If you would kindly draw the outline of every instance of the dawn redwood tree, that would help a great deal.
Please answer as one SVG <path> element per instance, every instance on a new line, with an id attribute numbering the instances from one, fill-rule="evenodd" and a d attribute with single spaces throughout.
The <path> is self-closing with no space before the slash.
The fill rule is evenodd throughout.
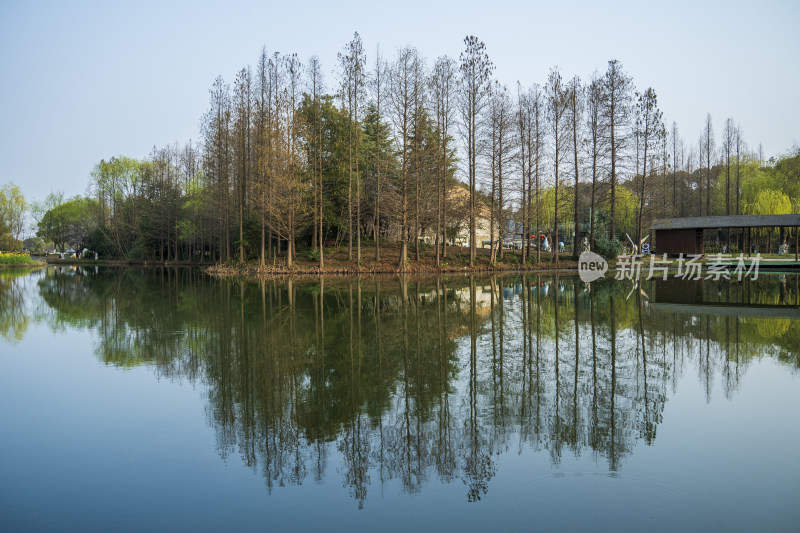
<path id="1" fill-rule="evenodd" d="M 517 97 L 515 113 L 517 142 L 519 147 L 517 158 L 520 171 L 520 190 L 521 194 L 520 213 L 522 220 L 522 233 L 523 237 L 521 253 L 521 263 L 526 264 L 530 251 L 530 197 L 527 187 L 531 175 L 529 162 L 530 154 L 529 148 L 531 141 L 531 120 L 528 96 L 523 90 L 521 84 L 517 81 Z"/>
<path id="2" fill-rule="evenodd" d="M 464 40 L 465 48 L 460 57 L 460 99 L 459 104 L 461 119 L 461 131 L 467 146 L 467 160 L 468 180 L 470 192 L 469 213 L 469 265 L 474 266 L 476 251 L 477 167 L 478 138 L 481 115 L 489 101 L 491 85 L 491 77 L 494 67 L 486 52 L 484 43 L 474 36 L 467 36 Z"/>
<path id="3" fill-rule="evenodd" d="M 710 216 L 711 212 L 710 205 L 711 183 L 710 175 L 711 171 L 711 157 L 715 150 L 714 136 L 713 132 L 712 119 L 710 113 L 707 113 L 702 137 L 701 139 L 702 151 L 705 155 L 706 159 L 706 207 L 705 214 Z"/>
<path id="4" fill-rule="evenodd" d="M 422 213 L 421 196 L 423 181 L 423 177 L 426 173 L 425 165 L 426 151 L 425 139 L 428 125 L 426 102 L 427 91 L 425 86 L 426 80 L 424 60 L 419 55 L 417 60 L 414 64 L 411 76 L 413 98 L 412 127 L 412 163 L 414 187 L 414 238 L 415 260 L 420 262 L 420 250 L 419 246 L 422 228 Z"/>
<path id="5" fill-rule="evenodd" d="M 740 206 L 741 190 L 741 184 L 740 180 L 741 172 L 741 158 L 746 148 L 743 137 L 741 125 L 740 124 L 735 127 L 735 139 L 734 139 L 736 158 L 736 215 L 743 214 Z"/>
<path id="6" fill-rule="evenodd" d="M 348 258 L 352 261 L 353 217 L 353 203 L 356 203 L 356 218 L 355 227 L 357 253 L 356 257 L 357 263 L 361 261 L 360 232 L 361 220 L 360 211 L 361 207 L 360 196 L 359 161 L 360 130 L 359 119 L 359 113 L 365 85 L 365 54 L 360 36 L 356 31 L 353 38 L 338 55 L 341 68 L 341 96 L 350 121 L 348 132 Z M 353 180 L 356 188 L 355 199 L 353 197 Z"/>
<path id="7" fill-rule="evenodd" d="M 647 172 L 648 156 L 652 158 L 654 151 L 658 153 L 666 133 L 661 112 L 657 104 L 657 96 L 653 88 L 648 88 L 644 93 L 636 95 L 636 111 L 635 132 L 642 151 L 642 161 L 641 184 L 639 194 L 639 207 L 637 221 L 636 246 L 640 245 L 642 237 L 642 225 L 646 194 L 645 185 L 647 181 Z"/>
<path id="8" fill-rule="evenodd" d="M 440 256 L 439 245 L 441 242 L 441 257 L 447 257 L 447 241 L 446 237 L 447 225 L 447 211 L 448 189 L 452 156 L 451 151 L 450 133 L 453 116 L 457 77 L 456 62 L 445 55 L 437 59 L 429 80 L 429 87 L 432 94 L 432 105 L 436 129 L 436 154 L 435 159 L 437 191 L 437 197 L 436 264 L 440 264 Z"/>
<path id="9" fill-rule="evenodd" d="M 535 204 L 536 212 L 536 223 L 537 263 L 541 261 L 541 241 L 539 237 L 541 228 L 541 188 L 542 183 L 541 172 L 544 165 L 545 148 L 546 142 L 545 136 L 546 120 L 546 95 L 540 86 L 535 84 L 529 94 L 529 100 L 532 128 L 532 144 L 528 148 L 528 153 L 533 155 L 533 160 L 528 162 L 533 171 Z M 529 187 L 529 198 L 530 196 L 530 185 Z"/>
<path id="10" fill-rule="evenodd" d="M 383 152 L 384 148 L 382 144 L 383 138 L 381 134 L 381 127 L 383 120 L 383 105 L 386 99 L 387 83 L 387 74 L 388 66 L 381 56 L 379 47 L 376 52 L 376 57 L 374 70 L 372 74 L 371 85 L 375 107 L 376 121 L 377 126 L 375 132 L 375 164 L 376 168 L 375 177 L 376 181 L 375 190 L 375 197 L 373 231 L 375 246 L 375 260 L 380 261 L 380 216 L 381 198 L 382 194 L 381 189 L 381 165 Z"/>
<path id="11" fill-rule="evenodd" d="M 324 89 L 321 65 L 318 56 L 312 56 L 307 67 L 308 87 L 311 96 L 312 114 L 309 126 L 309 152 L 312 170 L 312 190 L 314 197 L 314 211 L 312 237 L 313 246 L 319 250 L 319 269 L 324 268 L 323 195 L 322 164 L 322 118 L 321 99 Z"/>
<path id="12" fill-rule="evenodd" d="M 683 163 L 682 159 L 683 155 L 683 142 L 680 137 L 677 123 L 673 121 L 670 136 L 670 142 L 672 150 L 672 217 L 678 217 L 677 178 L 678 169 L 683 167 Z"/>
<path id="13" fill-rule="evenodd" d="M 609 176 L 610 182 L 610 240 L 616 240 L 616 190 L 620 168 L 621 159 L 630 139 L 630 110 L 633 87 L 633 83 L 630 77 L 623 71 L 621 63 L 617 60 L 610 60 L 608 64 L 608 68 L 603 78 L 603 101 L 602 123 L 609 136 L 608 145 L 608 154 L 610 170 Z"/>
<path id="14" fill-rule="evenodd" d="M 418 71 L 419 55 L 416 49 L 411 47 L 404 47 L 398 51 L 397 56 L 390 69 L 389 88 L 389 96 L 391 103 L 391 119 L 394 127 L 396 148 L 399 165 L 394 189 L 396 200 L 395 212 L 398 219 L 400 248 L 399 255 L 399 269 L 404 272 L 407 267 L 407 259 L 409 235 L 409 197 L 412 185 L 412 132 L 416 98 L 415 90 L 419 87 L 414 82 L 414 75 Z"/>
<path id="15" fill-rule="evenodd" d="M 573 244 L 573 256 L 578 256 L 578 248 L 577 244 L 578 232 L 579 164 L 579 147 L 582 143 L 582 123 L 584 104 L 584 92 L 579 76 L 574 76 L 567 86 L 569 94 L 568 109 L 567 111 L 573 151 L 574 175 L 574 180 L 573 209 L 574 213 L 573 228 L 574 233 Z"/>
<path id="16" fill-rule="evenodd" d="M 590 163 L 592 183 L 590 197 L 590 224 L 589 239 L 590 247 L 593 251 L 595 247 L 595 229 L 596 209 L 598 198 L 598 179 L 603 168 L 603 155 L 607 152 L 608 136 L 605 129 L 602 115 L 604 106 L 603 80 L 594 75 L 586 90 L 585 108 L 586 112 L 586 135 L 585 142 Z"/>
<path id="17" fill-rule="evenodd" d="M 492 181 L 491 188 L 491 199 L 492 207 L 490 228 L 491 254 L 490 262 L 495 263 L 498 248 L 501 259 L 503 256 L 503 233 L 508 221 L 507 217 L 506 200 L 504 193 L 504 179 L 508 173 L 511 165 L 514 145 L 513 134 L 514 129 L 512 104 L 506 87 L 495 82 L 489 106 L 490 137 L 488 154 L 490 171 Z M 498 240 L 494 239 L 494 228 L 498 228 Z"/>
<path id="18" fill-rule="evenodd" d="M 247 204 L 251 162 L 252 162 L 251 145 L 252 87 L 252 76 L 249 68 L 243 68 L 238 72 L 234 85 L 234 144 L 233 149 L 235 162 L 234 171 L 234 176 L 237 210 L 239 240 L 239 261 L 246 261 L 244 231 L 244 221 Z"/>
<path id="19" fill-rule="evenodd" d="M 231 106 L 230 87 L 218 76 L 211 89 L 210 107 L 201 125 L 204 135 L 204 175 L 206 179 L 206 185 L 211 191 L 213 216 L 216 228 L 212 248 L 219 261 L 227 261 L 230 257 L 230 213 L 231 193 L 230 189 L 232 156 L 231 139 Z"/>
<path id="20" fill-rule="evenodd" d="M 726 215 L 730 215 L 731 206 L 730 189 L 731 182 L 730 167 L 732 153 L 734 149 L 735 139 L 735 125 L 732 118 L 727 118 L 723 128 L 723 138 L 722 151 L 724 156 L 725 172 L 725 203 Z"/>
<path id="21" fill-rule="evenodd" d="M 553 165 L 554 193 L 554 223 L 552 239 L 554 264 L 558 265 L 559 259 L 558 246 L 559 232 L 559 195 L 560 183 L 563 178 L 560 174 L 561 165 L 568 155 L 571 133 L 569 129 L 568 112 L 570 100 L 570 89 L 564 84 L 560 73 L 557 68 L 553 68 L 550 72 L 545 90 L 546 98 L 547 124 L 552 150 L 551 160 Z"/>

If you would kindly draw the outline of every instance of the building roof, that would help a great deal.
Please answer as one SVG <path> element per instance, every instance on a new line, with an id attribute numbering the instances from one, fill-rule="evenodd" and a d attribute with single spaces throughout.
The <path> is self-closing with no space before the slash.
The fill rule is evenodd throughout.
<path id="1" fill-rule="evenodd" d="M 690 229 L 707 229 L 759 227 L 787 227 L 800 226 L 800 214 L 786 214 L 782 215 L 745 215 L 723 216 L 709 216 L 665 219 L 655 220 L 651 226 L 651 230 Z"/>

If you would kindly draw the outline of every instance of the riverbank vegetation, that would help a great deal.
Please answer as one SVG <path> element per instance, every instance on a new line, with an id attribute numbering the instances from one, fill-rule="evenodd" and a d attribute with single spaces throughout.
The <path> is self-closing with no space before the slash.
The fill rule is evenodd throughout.
<path id="1" fill-rule="evenodd" d="M 26 253 L 6 253 L 0 252 L 0 268 L 5 267 L 35 266 L 41 266 L 42 262 L 32 259 L 30 255 Z"/>
<path id="2" fill-rule="evenodd" d="M 254 65 L 238 70 L 231 85 L 219 77 L 211 86 L 209 106 L 201 121 L 200 141 L 155 148 L 143 160 L 120 155 L 98 162 L 92 171 L 87 196 L 70 198 L 55 193 L 34 207 L 38 244 L 96 251 L 101 257 L 138 261 L 217 263 L 254 262 L 253 268 L 293 268 L 296 262 L 356 270 L 370 261 L 408 272 L 431 263 L 439 268 L 456 261 L 451 245 L 465 245 L 468 269 L 507 264 L 509 243 L 523 248 L 510 256 L 518 265 L 559 263 L 559 241 L 571 255 L 584 236 L 593 249 L 610 258 L 621 251 L 621 242 L 646 236 L 651 221 L 658 218 L 727 214 L 771 214 L 800 212 L 800 151 L 766 160 L 761 149 L 747 146 L 741 126 L 729 117 L 717 136 L 710 114 L 697 142 L 686 142 L 675 122 L 668 126 L 654 88 L 637 88 L 620 61 L 614 60 L 585 78 L 569 77 L 554 66 L 541 84 L 504 86 L 498 80 L 486 46 L 476 37 L 466 37 L 460 58 L 427 59 L 412 45 L 385 55 L 377 49 L 371 55 L 357 33 L 342 49 L 334 78 L 326 81 L 319 59 L 261 50 Z M 481 255 L 482 246 L 488 247 L 488 260 Z M 346 266 L 339 263 L 346 249 Z M 551 245 L 543 249 L 542 235 Z"/>

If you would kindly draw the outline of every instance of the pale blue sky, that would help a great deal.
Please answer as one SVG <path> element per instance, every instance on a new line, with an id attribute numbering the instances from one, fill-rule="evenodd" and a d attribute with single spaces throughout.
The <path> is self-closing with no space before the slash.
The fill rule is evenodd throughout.
<path id="1" fill-rule="evenodd" d="M 730 116 L 741 122 L 747 142 L 756 146 L 762 141 L 766 155 L 782 154 L 800 142 L 800 63 L 800 2 L 662 2 L 652 8 L 644 2 L 580 2 L 575 4 L 495 1 L 423 2 L 208 2 L 5 2 L 0 3 L 0 100 L 3 112 L 0 122 L 0 184 L 14 180 L 29 199 L 41 200 L 53 189 L 72 195 L 85 192 L 91 167 L 100 159 L 122 154 L 138 158 L 146 156 L 154 146 L 199 139 L 199 120 L 208 103 L 208 90 L 217 74 L 231 82 L 239 68 L 255 63 L 262 44 L 270 51 L 295 52 L 304 60 L 315 54 L 321 57 L 328 87 L 335 81 L 336 54 L 357 30 L 361 35 L 371 63 L 377 44 L 389 56 L 402 44 L 414 44 L 430 61 L 445 53 L 457 58 L 465 35 L 474 34 L 484 40 L 500 81 L 510 84 L 544 82 L 550 67 L 557 64 L 566 78 L 576 74 L 587 80 L 594 70 L 604 70 L 609 59 L 619 58 L 639 89 L 654 86 L 668 126 L 674 119 L 688 143 L 696 144 L 706 112 L 712 113 L 718 145 L 724 119 Z"/>

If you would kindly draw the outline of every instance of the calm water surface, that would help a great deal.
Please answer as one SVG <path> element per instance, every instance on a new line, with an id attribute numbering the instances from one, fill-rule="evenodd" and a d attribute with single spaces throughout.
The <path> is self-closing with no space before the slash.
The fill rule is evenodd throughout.
<path id="1" fill-rule="evenodd" d="M 589 287 L 576 278 L 528 275 L 239 282 L 212 280 L 196 270 L 51 268 L 34 272 L 0 270 L 0 531 L 328 530 L 572 531 L 577 530 L 796 531 L 800 522 L 800 380 L 800 304 L 797 275 L 763 275 L 752 282 L 595 282 Z"/>

